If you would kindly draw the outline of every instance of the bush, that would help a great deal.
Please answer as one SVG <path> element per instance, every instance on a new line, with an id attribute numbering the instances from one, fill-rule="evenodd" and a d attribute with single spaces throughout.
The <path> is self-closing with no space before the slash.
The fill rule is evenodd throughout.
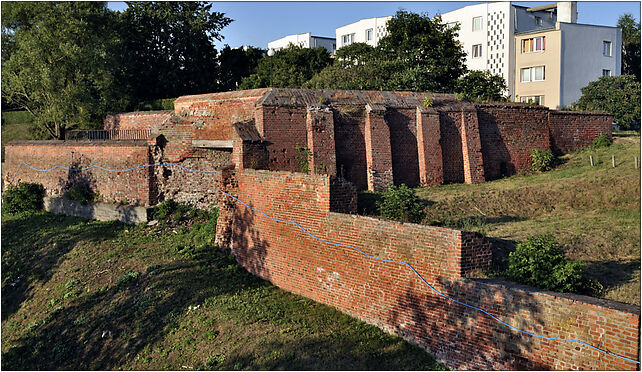
<path id="1" fill-rule="evenodd" d="M 44 206 L 44 201 L 45 189 L 41 184 L 33 183 L 21 183 L 16 186 L 10 186 L 5 192 L 3 196 L 3 211 L 12 214 L 23 212 L 34 212 L 42 210 Z"/>
<path id="2" fill-rule="evenodd" d="M 503 94 L 507 89 L 505 81 L 501 75 L 497 75 L 487 71 L 469 71 L 466 75 L 461 77 L 457 80 L 455 89 L 458 99 L 477 102 L 502 101 L 506 100 Z"/>
<path id="3" fill-rule="evenodd" d="M 422 221 L 424 214 L 424 205 L 421 201 L 415 194 L 413 190 L 403 184 L 397 187 L 392 184 L 383 195 L 383 200 L 377 203 L 377 207 L 381 216 L 391 219 L 400 221 L 418 223 Z"/>
<path id="4" fill-rule="evenodd" d="M 154 207 L 151 214 L 152 218 L 156 220 L 164 220 L 174 212 L 178 204 L 173 199 L 169 199 L 164 201 L 160 204 Z"/>
<path id="5" fill-rule="evenodd" d="M 542 172 L 550 170 L 554 167 L 555 161 L 555 157 L 551 150 L 543 150 L 533 149 L 531 152 L 532 166 L 532 170 L 538 172 Z"/>
<path id="6" fill-rule="evenodd" d="M 515 281 L 524 284 L 538 287 L 548 290 L 563 292 L 570 292 L 591 295 L 598 295 L 604 289 L 599 282 L 586 277 L 582 264 L 568 259 L 564 256 L 563 249 L 552 235 L 538 235 L 529 237 L 525 242 L 518 243 L 515 251 L 509 254 L 509 264 L 506 276 Z"/>
<path id="7" fill-rule="evenodd" d="M 84 204 L 95 201 L 97 195 L 91 188 L 88 184 L 84 183 L 76 183 L 70 187 L 68 191 L 64 195 L 67 199 L 79 201 Z"/>
<path id="8" fill-rule="evenodd" d="M 606 147 L 609 147 L 612 143 L 612 142 L 605 133 L 601 133 L 595 138 L 594 139 L 591 148 L 594 149 Z"/>

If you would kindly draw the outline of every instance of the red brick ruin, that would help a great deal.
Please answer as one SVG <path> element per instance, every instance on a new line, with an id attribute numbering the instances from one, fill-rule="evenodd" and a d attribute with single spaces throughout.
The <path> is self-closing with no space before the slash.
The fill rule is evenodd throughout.
<path id="1" fill-rule="evenodd" d="M 220 170 L 217 174 L 195 173 L 171 166 L 145 167 L 121 174 L 93 169 L 79 174 L 60 169 L 39 173 L 23 166 L 14 181 L 42 182 L 50 196 L 60 195 L 72 182 L 89 182 L 105 200 L 150 206 L 169 198 L 205 209 L 217 204 L 220 209 L 216 240 L 220 246 L 231 251 L 246 269 L 280 287 L 329 305 L 422 346 L 453 369 L 637 369 L 639 365 L 573 342 L 541 339 L 516 332 L 481 313 L 438 295 L 403 264 L 374 260 L 345 245 L 349 245 L 378 258 L 407 262 L 436 290 L 459 301 L 479 307 L 517 328 L 543 336 L 579 340 L 634 360 L 639 360 L 640 308 L 578 295 L 559 294 L 501 282 L 471 278 L 491 263 L 491 245 L 478 234 L 438 227 L 396 222 L 356 215 L 357 190 L 383 190 L 389 185 L 425 186 L 452 183 L 478 183 L 516 174 L 531 167 L 531 149 L 549 149 L 561 155 L 589 146 L 599 133 L 611 136 L 612 114 L 548 110 L 544 107 L 512 103 L 474 104 L 457 100 L 453 95 L 432 93 L 283 89 L 270 88 L 179 97 L 173 111 L 125 113 L 106 117 L 105 130 L 150 131 L 147 140 L 91 141 L 18 141 L 6 144 L 3 180 L 9 183 L 23 161 L 42 170 L 59 165 L 70 167 L 101 166 L 112 169 L 126 169 L 146 164 L 174 164 L 198 170 Z M 219 189 L 279 220 L 295 221 L 317 237 L 343 246 L 322 243 L 293 225 L 276 222 L 220 193 Z"/>

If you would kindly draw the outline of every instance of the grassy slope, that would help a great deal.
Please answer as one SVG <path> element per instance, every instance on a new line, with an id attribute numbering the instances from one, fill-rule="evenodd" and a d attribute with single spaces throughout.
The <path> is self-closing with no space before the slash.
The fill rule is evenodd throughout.
<path id="1" fill-rule="evenodd" d="M 186 229 L 161 227 L 129 227 L 118 223 L 88 222 L 75 218 L 42 213 L 30 216 L 2 216 L 2 369 L 169 369 L 173 370 L 196 369 L 387 369 L 442 369 L 431 356 L 419 348 L 328 307 L 281 290 L 249 274 L 231 258 L 212 248 L 192 249 L 182 248 L 191 237 Z M 203 234 L 202 241 L 208 241 L 209 234 Z"/>
<path id="2" fill-rule="evenodd" d="M 616 137 L 615 144 L 608 148 L 593 150 L 586 150 L 563 157 L 564 164 L 552 171 L 542 174 L 521 175 L 477 185 L 457 184 L 418 189 L 418 195 L 432 203 L 427 209 L 426 223 L 435 222 L 481 232 L 493 239 L 496 259 L 495 264 L 497 269 L 501 269 L 505 263 L 501 260 L 514 245 L 515 241 L 523 240 L 530 235 L 548 233 L 554 235 L 566 248 L 568 257 L 586 262 L 588 271 L 605 286 L 604 298 L 634 304 L 640 304 L 640 169 L 634 169 L 634 156 L 640 157 L 640 136 Z M 596 158 L 596 167 L 591 167 L 589 163 L 589 154 Z M 615 155 L 616 169 L 611 167 L 611 155 Z"/>
<path id="3" fill-rule="evenodd" d="M 4 148 L 5 144 L 13 140 L 25 140 L 32 139 L 30 132 L 30 117 L 26 111 L 15 111 L 13 112 L 2 112 L 3 122 L 1 132 L 1 144 L 2 148 L 1 153 L 2 161 L 4 161 Z"/>

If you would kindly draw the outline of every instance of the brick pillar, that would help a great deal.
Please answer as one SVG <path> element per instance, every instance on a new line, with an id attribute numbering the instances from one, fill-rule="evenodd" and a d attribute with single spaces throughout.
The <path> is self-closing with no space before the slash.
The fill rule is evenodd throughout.
<path id="1" fill-rule="evenodd" d="M 333 114 L 329 108 L 322 108 L 309 106 L 307 110 L 306 126 L 307 128 L 307 146 L 311 153 L 309 164 L 310 173 L 315 174 L 326 174 L 336 176 L 336 157 Z"/>
<path id="2" fill-rule="evenodd" d="M 417 138 L 419 166 L 419 171 L 420 185 L 425 186 L 444 184 L 442 154 L 442 150 L 440 142 L 440 121 L 438 112 L 424 108 L 423 106 L 417 106 L 417 117 L 416 121 L 417 129 Z"/>
<path id="3" fill-rule="evenodd" d="M 367 172 L 367 178 L 368 190 L 373 191 L 385 190 L 388 186 L 393 184 L 393 174 L 391 150 L 390 137 L 390 131 L 384 117 L 385 113 L 385 106 L 373 104 L 367 104 L 366 109 L 365 137 Z"/>
<path id="4" fill-rule="evenodd" d="M 235 217 L 235 203 L 233 199 L 226 195 L 221 194 L 218 199 L 219 213 L 216 228 L 215 244 L 219 247 L 230 252 L 231 247 L 233 228 Z M 232 167 L 228 167 L 220 170 L 214 177 L 216 187 L 236 197 L 238 194 L 238 184 Z"/>
<path id="5" fill-rule="evenodd" d="M 462 119 L 461 128 L 461 133 L 463 160 L 464 166 L 464 177 L 466 183 L 477 183 L 484 182 L 485 180 L 481 147 L 481 143 L 479 131 L 479 126 L 476 109 L 471 111 L 462 111 L 461 115 Z"/>

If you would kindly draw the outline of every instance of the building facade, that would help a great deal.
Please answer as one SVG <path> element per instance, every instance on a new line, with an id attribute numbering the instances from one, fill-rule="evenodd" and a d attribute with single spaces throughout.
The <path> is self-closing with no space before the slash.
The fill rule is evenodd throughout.
<path id="1" fill-rule="evenodd" d="M 386 25 L 388 20 L 390 20 L 393 16 L 388 16 L 386 17 L 379 17 L 364 19 L 358 21 L 338 28 L 336 30 L 336 44 L 338 48 L 359 42 L 368 44 L 374 47 L 378 45 L 380 39 L 387 35 L 387 30 Z"/>
<path id="2" fill-rule="evenodd" d="M 334 54 L 336 47 L 335 39 L 328 37 L 314 36 L 309 32 L 307 33 L 288 35 L 268 43 L 268 49 L 279 50 L 288 47 L 290 44 L 304 48 L 312 48 L 323 47 L 327 49 L 330 54 Z"/>
<path id="3" fill-rule="evenodd" d="M 621 30 L 615 27 L 598 26 L 558 22 L 552 29 L 516 34 L 515 101 L 540 104 L 552 108 L 561 108 L 576 102 L 581 96 L 581 88 L 603 76 L 616 76 L 621 74 Z"/>

